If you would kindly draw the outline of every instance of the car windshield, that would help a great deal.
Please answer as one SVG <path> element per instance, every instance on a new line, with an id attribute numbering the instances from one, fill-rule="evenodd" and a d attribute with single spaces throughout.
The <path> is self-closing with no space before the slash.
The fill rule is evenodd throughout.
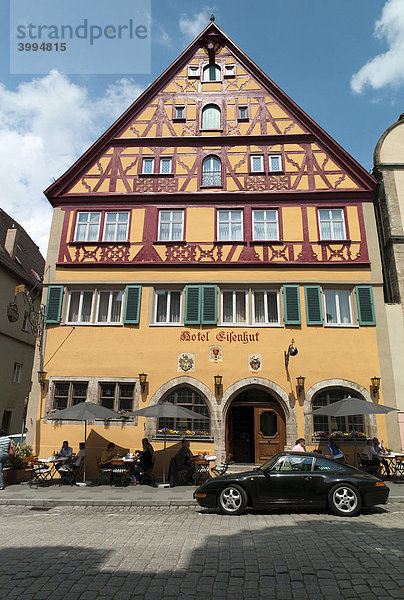
<path id="1" fill-rule="evenodd" d="M 282 454 L 278 453 L 272 457 L 267 461 L 260 466 L 259 469 L 266 471 L 267 471 L 271 470 L 279 458 L 279 456 Z"/>

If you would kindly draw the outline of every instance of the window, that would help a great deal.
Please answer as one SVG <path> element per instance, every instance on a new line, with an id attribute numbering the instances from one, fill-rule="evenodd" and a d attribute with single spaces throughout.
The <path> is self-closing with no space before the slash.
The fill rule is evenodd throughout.
<path id="1" fill-rule="evenodd" d="M 281 473 L 285 472 L 288 473 L 292 471 L 309 472 L 312 470 L 313 461 L 313 457 L 301 456 L 296 456 L 292 455 L 290 456 L 284 456 L 280 457 L 272 469 L 273 471 Z"/>
<path id="2" fill-rule="evenodd" d="M 202 129 L 213 130 L 220 130 L 221 126 L 221 113 L 220 109 L 217 105 L 213 104 L 209 104 L 204 106 L 202 110 Z"/>
<path id="3" fill-rule="evenodd" d="M 76 230 L 75 235 L 75 241 L 98 241 L 99 235 L 100 220 L 101 212 L 79 212 L 77 216 Z"/>
<path id="4" fill-rule="evenodd" d="M 123 291 L 98 291 L 97 323 L 121 323 L 122 317 L 123 295 Z"/>
<path id="5" fill-rule="evenodd" d="M 227 77 L 235 77 L 236 75 L 236 65 L 234 64 L 229 64 L 224 66 L 224 76 Z"/>
<path id="6" fill-rule="evenodd" d="M 279 324 L 279 296 L 277 291 L 263 291 L 255 290 L 252 292 L 253 310 L 253 325 L 260 325 Z"/>
<path id="7" fill-rule="evenodd" d="M 200 67 L 197 65 L 189 65 L 188 68 L 188 77 L 191 78 L 199 78 L 200 76 Z"/>
<path id="8" fill-rule="evenodd" d="M 320 238 L 323 240 L 346 240 L 343 210 L 341 209 L 319 209 L 318 213 L 319 219 Z"/>
<path id="9" fill-rule="evenodd" d="M 266 241 L 275 240 L 279 240 L 278 215 L 278 210 L 253 210 L 253 239 L 257 241 L 261 240 Z"/>
<path id="10" fill-rule="evenodd" d="M 247 291 L 222 291 L 222 324 L 243 325 L 248 323 L 247 313 L 248 315 L 248 296 Z"/>
<path id="11" fill-rule="evenodd" d="M 113 383 L 100 383 L 100 404 L 105 407 L 117 412 L 132 411 L 133 409 L 133 404 L 135 385 L 134 383 L 124 383 L 126 384 L 111 382 Z"/>
<path id="12" fill-rule="evenodd" d="M 241 241 L 243 238 L 243 229 L 242 210 L 218 210 L 218 241 Z"/>
<path id="13" fill-rule="evenodd" d="M 248 120 L 248 107 L 246 106 L 239 106 L 238 113 L 238 119 L 241 120 Z"/>
<path id="14" fill-rule="evenodd" d="M 104 230 L 103 240 L 108 242 L 113 241 L 127 241 L 128 237 L 129 212 L 107 212 L 106 214 Z"/>
<path id="15" fill-rule="evenodd" d="M 1 429 L 5 431 L 6 435 L 10 432 L 10 428 L 12 415 L 12 411 L 10 410 L 4 410 L 3 413 L 1 425 Z"/>
<path id="16" fill-rule="evenodd" d="M 203 68 L 203 80 L 204 82 L 215 81 L 220 81 L 221 77 L 221 71 L 219 66 L 217 65 L 208 65 Z"/>
<path id="17" fill-rule="evenodd" d="M 54 389 L 53 408 L 59 410 L 86 401 L 88 384 L 87 382 L 56 382 L 54 385 Z"/>
<path id="18" fill-rule="evenodd" d="M 27 332 L 29 331 L 29 326 L 30 324 L 29 319 L 29 315 L 28 313 L 24 313 L 22 325 L 22 331 Z"/>
<path id="19" fill-rule="evenodd" d="M 160 160 L 160 174 L 171 174 L 172 172 L 172 158 L 170 157 L 161 157 Z"/>
<path id="20" fill-rule="evenodd" d="M 329 325 L 352 325 L 352 318 L 350 298 L 350 292 L 347 290 L 323 290 L 325 309 L 325 322 Z"/>
<path id="21" fill-rule="evenodd" d="M 282 171 L 282 166 L 281 155 L 269 155 L 269 171 L 272 172 Z"/>
<path id="22" fill-rule="evenodd" d="M 67 323 L 90 323 L 91 321 L 93 300 L 94 291 L 71 291 L 69 294 L 69 301 Z"/>
<path id="23" fill-rule="evenodd" d="M 251 158 L 251 172 L 258 172 L 262 173 L 264 171 L 263 156 L 264 155 L 252 155 Z"/>
<path id="24" fill-rule="evenodd" d="M 170 402 L 178 406 L 188 409 L 205 416 L 209 418 L 209 412 L 206 403 L 202 397 L 192 389 L 185 387 L 180 387 L 163 400 L 166 402 Z M 209 419 L 200 419 L 159 418 L 158 425 L 159 430 L 166 428 L 179 434 L 190 431 L 204 435 L 209 435 L 210 431 L 210 424 Z"/>
<path id="25" fill-rule="evenodd" d="M 168 324 L 176 324 L 180 323 L 181 317 L 181 291 L 169 291 L 157 290 L 156 293 L 155 319 L 155 323 Z"/>
<path id="26" fill-rule="evenodd" d="M 142 173 L 145 174 L 153 174 L 154 172 L 154 158 L 150 157 L 146 157 L 148 158 L 143 158 Z"/>
<path id="27" fill-rule="evenodd" d="M 185 107 L 183 106 L 175 106 L 174 109 L 174 120 L 185 120 Z"/>
<path id="28" fill-rule="evenodd" d="M 313 415 L 313 432 L 324 432 L 329 435 L 334 431 L 340 431 L 347 434 L 353 430 L 361 432 L 364 432 L 364 423 L 362 415 L 357 415 L 341 417 L 335 417 L 320 415 Z M 356 393 L 351 390 L 345 389 L 330 388 L 320 392 L 313 398 L 312 405 L 312 410 L 331 404 L 349 396 L 356 397 Z"/>
<path id="29" fill-rule="evenodd" d="M 213 285 L 188 285 L 185 289 L 185 299 L 184 322 L 186 324 L 217 324 L 217 286 Z"/>
<path id="30" fill-rule="evenodd" d="M 184 218 L 184 210 L 161 210 L 159 213 L 159 233 L 158 237 L 159 241 L 179 241 L 183 240 Z"/>
<path id="31" fill-rule="evenodd" d="M 18 383 L 19 385 L 22 381 L 22 376 L 23 364 L 19 363 L 14 363 L 13 376 L 13 380 L 12 378 L 13 383 Z"/>
<path id="32" fill-rule="evenodd" d="M 215 156 L 211 156 L 204 159 L 203 163 L 202 176 L 202 186 L 220 186 L 222 182 L 221 169 L 221 162 L 219 158 Z"/>

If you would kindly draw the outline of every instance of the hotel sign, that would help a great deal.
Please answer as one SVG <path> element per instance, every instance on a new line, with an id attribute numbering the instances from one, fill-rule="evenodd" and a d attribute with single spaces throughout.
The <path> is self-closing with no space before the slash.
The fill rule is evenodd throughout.
<path id="1" fill-rule="evenodd" d="M 180 332 L 179 342 L 193 342 L 197 341 L 206 342 L 211 342 L 215 341 L 219 343 L 227 342 L 230 343 L 247 344 L 255 342 L 259 342 L 259 332 L 237 331 L 232 330 L 228 331 L 221 330 L 214 334 L 210 331 L 202 331 L 194 332 L 187 330 Z"/>

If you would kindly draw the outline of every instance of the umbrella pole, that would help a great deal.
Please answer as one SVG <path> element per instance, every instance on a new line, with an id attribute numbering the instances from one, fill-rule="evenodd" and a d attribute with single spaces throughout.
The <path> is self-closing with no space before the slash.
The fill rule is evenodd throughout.
<path id="1" fill-rule="evenodd" d="M 164 440 L 163 459 L 163 484 L 167 483 L 166 482 L 166 434 L 166 428 L 164 428 Z"/>
<path id="2" fill-rule="evenodd" d="M 87 438 L 87 420 L 85 420 L 85 433 L 84 440 L 85 438 L 84 457 L 83 478 L 83 482 L 87 481 L 86 480 L 86 460 L 87 444 L 86 446 Z"/>

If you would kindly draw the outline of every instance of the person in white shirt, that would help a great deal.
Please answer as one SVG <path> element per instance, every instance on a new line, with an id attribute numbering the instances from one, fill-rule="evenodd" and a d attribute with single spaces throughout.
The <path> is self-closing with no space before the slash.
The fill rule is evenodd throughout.
<path id="1" fill-rule="evenodd" d="M 378 455 L 385 452 L 385 447 L 384 449 L 383 443 L 380 443 L 377 437 L 374 437 L 372 441 L 373 441 L 373 446 L 376 453 Z M 390 469 L 388 461 L 385 458 L 381 458 L 379 455 L 380 461 L 383 465 L 385 469 L 387 477 L 390 477 Z"/>
<path id="2" fill-rule="evenodd" d="M 70 459 L 72 457 L 73 451 L 72 447 L 70 447 L 68 441 L 63 441 L 62 447 L 60 449 L 58 453 L 58 456 L 62 458 L 68 458 Z"/>
<path id="3" fill-rule="evenodd" d="M 369 461 L 369 465 L 372 466 L 376 467 L 380 467 L 381 460 L 374 448 L 372 439 L 368 439 L 367 444 L 363 450 L 362 453 Z"/>
<path id="4" fill-rule="evenodd" d="M 295 445 L 292 449 L 293 452 L 306 452 L 305 438 L 300 438 L 296 440 L 296 444 Z"/>

